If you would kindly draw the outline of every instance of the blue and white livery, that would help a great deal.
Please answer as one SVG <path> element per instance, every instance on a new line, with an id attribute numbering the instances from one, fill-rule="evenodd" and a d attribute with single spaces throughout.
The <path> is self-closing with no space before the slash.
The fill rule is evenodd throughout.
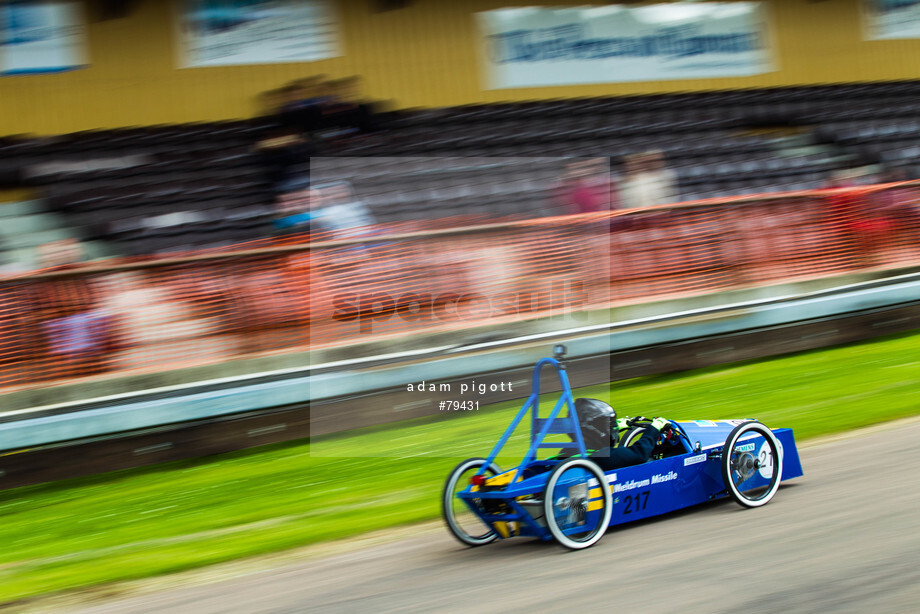
<path id="1" fill-rule="evenodd" d="M 476 546 L 515 536 L 531 536 L 547 541 L 555 540 L 570 549 L 583 549 L 599 541 L 609 526 L 647 518 L 728 496 L 747 508 L 760 507 L 772 499 L 782 481 L 804 475 L 791 428 L 772 430 L 752 419 L 672 421 L 670 430 L 659 439 L 651 461 L 641 464 L 605 472 L 587 455 L 564 362 L 564 347 L 558 346 L 555 358 L 544 358 L 534 367 L 532 392 L 488 457 L 467 459 L 458 465 L 447 479 L 442 495 L 443 515 L 450 532 L 465 545 Z M 504 471 L 494 462 L 507 440 L 529 413 L 531 425 L 530 446 L 520 465 Z M 554 366 L 562 384 L 562 394 L 547 418 L 539 417 L 539 374 L 545 365 Z M 642 421 L 632 423 L 620 437 L 621 445 L 631 445 L 644 429 Z M 537 459 L 539 451 L 549 448 L 577 450 L 576 454 L 566 458 Z"/>

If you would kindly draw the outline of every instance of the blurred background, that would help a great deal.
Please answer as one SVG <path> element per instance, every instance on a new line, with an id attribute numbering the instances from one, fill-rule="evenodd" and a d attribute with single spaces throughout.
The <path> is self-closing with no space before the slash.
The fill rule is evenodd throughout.
<path id="1" fill-rule="evenodd" d="M 904 311 L 894 325 L 859 324 L 783 345 L 774 338 L 714 352 L 624 359 L 622 353 L 749 330 L 881 311 L 917 301 L 917 288 L 906 280 L 920 262 L 920 2 L 875 0 L 765 0 L 758 2 L 627 2 L 589 7 L 565 0 L 527 6 L 490 0 L 25 0 L 0 3 L 0 412 L 0 488 L 331 433 L 436 413 L 437 395 L 405 396 L 405 385 L 422 381 L 520 381 L 521 369 L 560 340 L 587 369 L 582 386 L 793 351 L 917 328 L 917 313 Z M 742 305 L 747 311 L 689 321 L 662 333 L 660 323 Z M 783 303 L 768 318 L 757 301 Z M 517 399 L 515 394 L 488 395 L 482 402 Z M 74 454 L 83 445 L 100 446 L 93 455 Z M 867 299 L 860 284 L 883 288 Z M 822 292 L 834 300 L 807 302 Z"/>
<path id="2" fill-rule="evenodd" d="M 441 297 L 551 291 L 553 282 L 578 284 L 585 305 L 641 301 L 657 295 L 703 294 L 730 287 L 865 268 L 896 268 L 915 261 L 919 216 L 912 179 L 920 177 L 920 89 L 911 5 L 849 0 L 609 5 L 605 7 L 514 10 L 483 2 L 172 2 L 102 0 L 83 2 L 17 2 L 4 5 L 8 34 L 3 53 L 0 177 L 4 202 L 0 232 L 4 276 L 0 384 L 21 388 L 73 377 L 213 363 L 261 352 L 305 349 L 310 325 L 315 346 L 350 344 L 376 333 L 471 327 L 470 318 L 383 318 L 373 328 L 334 316 L 336 297 L 388 295 L 394 303 L 368 303 L 367 309 L 400 308 L 401 294 Z M 517 306 L 480 310 L 485 320 L 521 314 Z M 425 237 L 423 233 L 501 223 L 506 226 Z M 527 313 L 562 304 L 558 296 L 524 308 Z M 412 239 L 367 242 L 367 237 L 411 233 Z M 322 242 L 363 239 L 351 247 Z"/>

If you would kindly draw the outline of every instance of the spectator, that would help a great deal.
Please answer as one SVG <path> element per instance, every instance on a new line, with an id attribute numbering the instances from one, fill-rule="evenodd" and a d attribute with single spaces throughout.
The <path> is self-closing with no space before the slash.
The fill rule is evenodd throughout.
<path id="1" fill-rule="evenodd" d="M 323 128 L 323 106 L 329 102 L 325 97 L 319 95 L 325 88 L 322 76 L 315 76 L 290 84 L 284 89 L 283 103 L 280 110 L 279 117 L 280 123 L 289 130 L 305 136 L 313 135 Z"/>
<path id="2" fill-rule="evenodd" d="M 260 155 L 261 161 L 267 180 L 271 183 L 276 194 L 306 188 L 309 184 L 309 161 L 315 150 L 309 138 L 299 134 L 293 133 L 282 127 L 275 127 L 270 129 L 264 138 L 256 144 L 255 148 Z"/>
<path id="3" fill-rule="evenodd" d="M 107 356 L 114 348 L 114 327 L 111 315 L 99 307 L 99 294 L 92 280 L 81 274 L 38 281 L 32 288 L 32 303 L 35 307 L 34 314 L 44 340 L 44 353 L 48 361 L 42 377 L 50 378 L 85 375 L 102 372 L 107 369 Z M 43 266 L 48 267 L 44 272 L 64 271 L 78 268 L 82 258 L 82 249 L 78 241 L 70 238 L 41 246 L 40 255 Z"/>
<path id="4" fill-rule="evenodd" d="M 350 185 L 345 181 L 311 186 L 310 203 L 311 240 L 338 240 L 359 239 L 377 234 L 382 231 L 373 227 L 375 220 L 366 205 L 356 197 Z M 360 243 L 341 247 L 329 253 L 333 256 L 326 263 L 332 267 L 325 272 L 335 277 L 339 274 L 353 275 L 351 279 L 372 278 L 380 279 L 387 265 L 387 258 L 382 261 L 374 257 L 382 244 L 372 243 Z"/>
<path id="5" fill-rule="evenodd" d="M 274 221 L 277 236 L 305 233 L 309 234 L 312 215 L 310 209 L 310 189 L 304 189 L 279 195 L 277 202 L 277 215 Z"/>
<path id="6" fill-rule="evenodd" d="M 666 167 L 664 156 L 661 151 L 654 151 L 641 154 L 636 154 L 626 158 L 626 175 L 621 184 L 620 191 L 621 200 L 625 208 L 643 208 L 676 202 L 678 198 L 676 176 L 674 172 Z"/>
<path id="7" fill-rule="evenodd" d="M 316 153 L 312 133 L 319 128 L 321 115 L 316 102 L 305 97 L 309 91 L 303 82 L 287 86 L 281 90 L 280 98 L 276 103 L 283 102 L 277 116 L 278 122 L 271 125 L 255 147 L 260 155 L 266 178 L 272 185 L 276 194 L 303 189 L 309 185 L 309 158 Z"/>
<path id="8" fill-rule="evenodd" d="M 364 134 L 376 132 L 381 129 L 378 116 L 370 102 L 364 98 L 361 92 L 361 78 L 357 76 L 352 76 L 331 83 L 335 98 L 335 103 L 338 107 L 338 125 L 353 128 Z"/>
<path id="9" fill-rule="evenodd" d="M 605 158 L 590 158 L 592 159 L 574 161 L 568 164 L 561 183 L 560 197 L 564 213 L 571 214 L 605 211 L 615 207 L 611 200 L 612 193 L 610 176 Z"/>
<path id="10" fill-rule="evenodd" d="M 910 179 L 904 168 L 896 168 L 888 171 L 881 176 L 881 183 L 893 183 L 900 184 L 882 190 L 874 194 L 877 210 L 890 221 L 893 234 L 899 238 L 899 242 L 904 245 L 911 245 L 916 241 L 916 237 L 920 236 L 920 190 L 917 185 L 904 184 Z"/>
<path id="11" fill-rule="evenodd" d="M 325 139 L 330 139 L 351 134 L 357 132 L 357 128 L 354 124 L 355 105 L 340 97 L 340 86 L 338 81 L 326 81 L 318 85 L 318 98 L 321 115 L 320 124 L 321 136 Z"/>
<path id="12" fill-rule="evenodd" d="M 371 133 L 381 130 L 379 117 L 371 103 L 363 98 L 360 92 L 361 77 L 354 76 L 334 81 L 326 80 L 322 74 L 294 82 L 280 89 L 265 93 L 261 102 L 268 109 L 274 108 L 277 122 L 285 133 L 299 135 L 315 143 L 319 140 L 360 133 Z"/>
<path id="13" fill-rule="evenodd" d="M 313 187 L 311 191 L 311 212 L 312 220 L 317 228 L 331 232 L 336 239 L 346 239 L 365 235 L 368 227 L 372 226 L 375 221 L 368 207 L 356 197 L 351 186 L 344 182 L 337 182 Z"/>
<path id="14" fill-rule="evenodd" d="M 850 250 L 854 258 L 866 265 L 872 264 L 880 251 L 889 241 L 892 228 L 891 221 L 883 211 L 872 204 L 872 200 L 865 191 L 857 189 L 859 174 L 848 170 L 836 172 L 825 187 L 835 191 L 828 196 L 830 218 L 830 226 L 838 231 L 844 243 Z"/>

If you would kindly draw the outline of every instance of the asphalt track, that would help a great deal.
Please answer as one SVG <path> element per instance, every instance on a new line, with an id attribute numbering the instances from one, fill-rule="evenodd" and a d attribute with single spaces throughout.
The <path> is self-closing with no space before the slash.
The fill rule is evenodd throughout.
<path id="1" fill-rule="evenodd" d="M 459 545 L 442 528 L 428 525 L 408 539 L 299 562 L 202 585 L 167 590 L 106 602 L 79 611 L 85 614 L 164 613 L 239 613 L 470 612 L 478 613 L 611 611 L 635 613 L 742 612 L 814 613 L 819 612 L 899 613 L 920 611 L 920 421 L 892 423 L 866 433 L 800 449 L 806 476 L 786 483 L 766 507 L 747 510 L 730 501 L 720 501 L 643 522 L 611 529 L 596 546 L 578 553 L 530 540 L 511 540 L 471 549 Z"/>

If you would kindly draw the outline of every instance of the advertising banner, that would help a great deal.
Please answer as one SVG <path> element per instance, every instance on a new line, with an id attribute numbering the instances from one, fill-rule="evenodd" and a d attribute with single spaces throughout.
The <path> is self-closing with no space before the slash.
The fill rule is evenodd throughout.
<path id="1" fill-rule="evenodd" d="M 871 40 L 888 39 L 901 39 L 920 38 L 920 0 L 866 0 L 863 4 L 867 38 Z"/>
<path id="2" fill-rule="evenodd" d="M 180 66 L 185 67 L 199 67 L 315 61 L 340 55 L 336 21 L 329 1 L 319 0 L 182 0 L 180 14 Z"/>
<path id="3" fill-rule="evenodd" d="M 0 73 L 5 75 L 64 71 L 84 66 L 87 62 L 85 42 L 85 25 L 80 2 L 19 0 L 0 2 Z"/>
<path id="4" fill-rule="evenodd" d="M 551 9 L 538 7 L 502 9 L 477 13 L 487 89 L 494 89 L 603 83 L 750 76 L 775 71 L 764 4 L 756 2 L 707 3 L 696 4 L 660 4 L 635 7 L 615 5 L 610 6 Z"/>

